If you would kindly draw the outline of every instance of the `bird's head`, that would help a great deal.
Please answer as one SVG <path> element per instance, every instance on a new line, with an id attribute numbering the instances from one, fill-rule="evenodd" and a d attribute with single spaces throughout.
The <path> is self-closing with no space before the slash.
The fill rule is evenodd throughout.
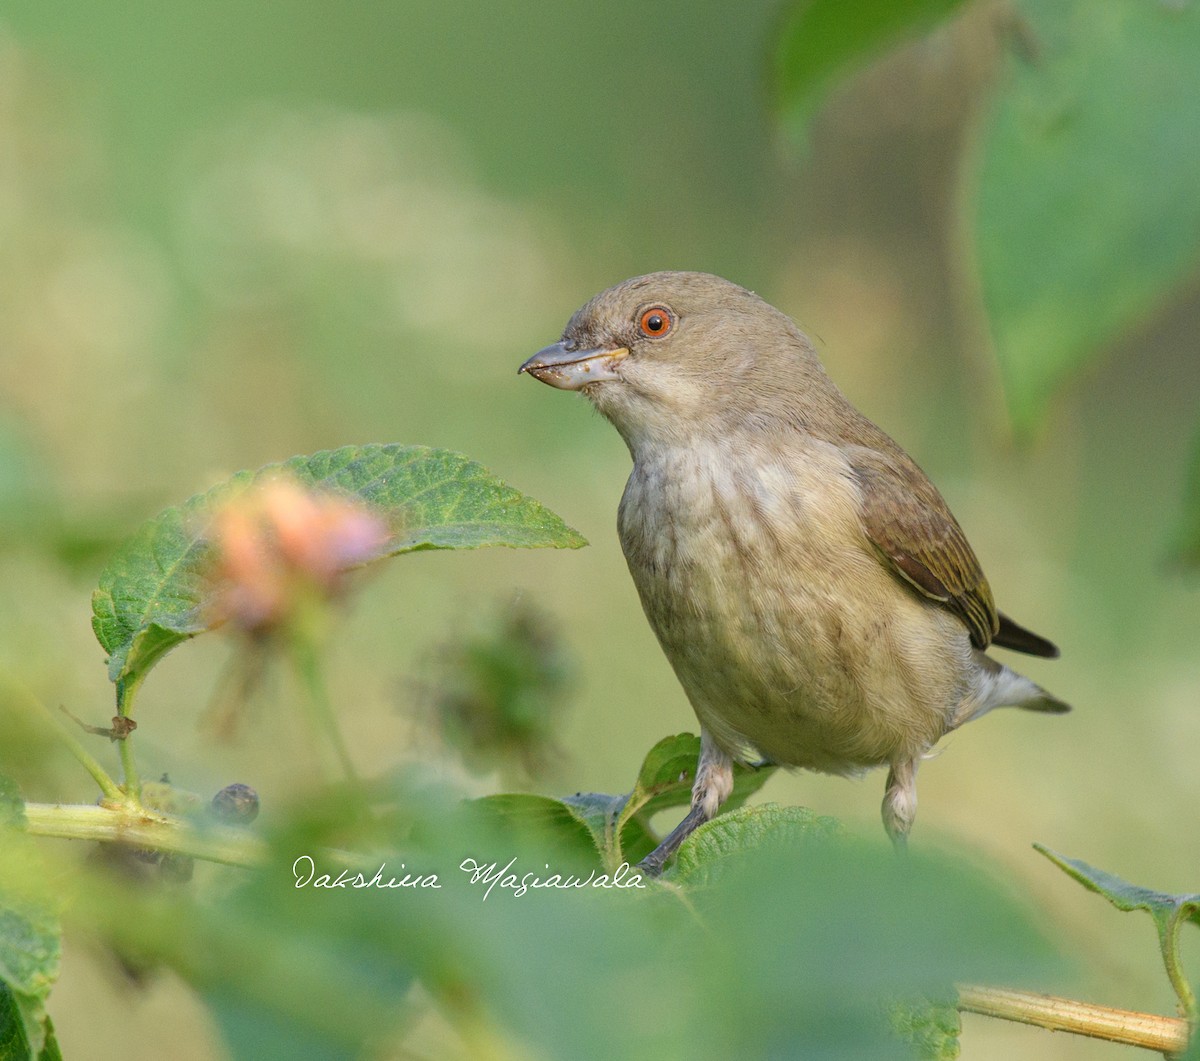
<path id="1" fill-rule="evenodd" d="M 711 431 L 715 421 L 727 422 L 766 415 L 788 396 L 803 392 L 809 376 L 825 377 L 808 342 L 790 319 L 750 291 L 714 275 L 690 272 L 660 272 L 634 278 L 598 294 L 571 317 L 560 341 L 538 352 L 519 368 L 554 388 L 582 391 L 617 428 L 634 451 L 642 443 L 685 441 L 699 431 Z"/>

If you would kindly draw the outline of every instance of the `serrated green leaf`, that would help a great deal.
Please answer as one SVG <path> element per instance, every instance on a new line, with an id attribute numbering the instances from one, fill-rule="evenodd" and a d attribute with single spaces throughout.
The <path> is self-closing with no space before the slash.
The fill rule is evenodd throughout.
<path id="1" fill-rule="evenodd" d="M 1008 61 L 1007 80 L 984 127 L 975 214 L 979 275 L 1011 418 L 1017 432 L 1028 433 L 1041 421 L 1055 392 L 1078 370 L 1158 308 L 1200 261 L 1200 136 L 1195 135 L 1200 88 L 1200 7 L 1194 4 L 1116 0 L 1098 5 L 1079 0 L 1021 0 L 1015 37 L 1023 44 Z"/>
<path id="2" fill-rule="evenodd" d="M 804 143 L 809 123 L 833 87 L 888 48 L 927 31 L 958 9 L 964 0 L 912 0 L 903 4 L 888 0 L 861 0 L 855 4 L 836 0 L 800 0 L 792 5 L 783 29 L 775 59 L 778 102 L 784 124 L 797 142 Z"/>
<path id="3" fill-rule="evenodd" d="M 1103 896 L 1118 909 L 1125 912 L 1140 910 L 1147 912 L 1155 922 L 1166 970 L 1186 1014 L 1194 1018 L 1197 1014 L 1195 998 L 1184 974 L 1178 952 L 1178 936 L 1181 925 L 1188 921 L 1200 926 L 1200 894 L 1170 894 L 1134 885 L 1106 871 L 1094 867 L 1083 861 L 1065 857 L 1040 844 L 1034 844 L 1035 849 L 1088 889 Z"/>
<path id="4" fill-rule="evenodd" d="M 490 546 L 579 548 L 586 541 L 541 503 L 504 484 L 477 463 L 451 451 L 393 444 L 354 446 L 302 456 L 252 472 L 244 472 L 147 522 L 106 566 L 93 597 L 93 629 L 108 658 L 109 680 L 135 685 L 171 647 L 212 627 L 207 598 L 211 549 L 206 539 L 216 508 L 253 484 L 285 472 L 303 484 L 357 498 L 382 515 L 392 531 L 383 556 L 424 549 L 460 549 Z"/>
<path id="5" fill-rule="evenodd" d="M 740 859 L 749 852 L 771 845 L 796 845 L 806 841 L 826 838 L 840 831 L 840 825 L 835 819 L 817 814 L 807 808 L 770 803 L 752 807 L 745 807 L 720 815 L 696 829 L 681 845 L 673 867 L 665 874 L 671 881 L 690 886 L 710 884 L 721 871 L 723 862 Z"/>

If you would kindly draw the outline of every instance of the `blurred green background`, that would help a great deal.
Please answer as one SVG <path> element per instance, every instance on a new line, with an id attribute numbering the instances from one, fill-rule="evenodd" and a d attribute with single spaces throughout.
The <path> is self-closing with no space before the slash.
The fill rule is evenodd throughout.
<path id="1" fill-rule="evenodd" d="M 696 723 L 643 618 L 615 538 L 615 510 L 629 462 L 618 435 L 585 404 L 514 375 L 521 360 L 556 337 L 572 311 L 603 286 L 664 267 L 714 271 L 755 289 L 799 320 L 846 394 L 912 452 L 940 486 L 972 541 L 1004 611 L 1061 644 L 1061 662 L 1021 660 L 1022 668 L 1077 708 L 1062 720 L 1000 712 L 950 738 L 922 772 L 916 844 L 962 839 L 1004 866 L 1044 910 L 1048 930 L 1086 969 L 1075 990 L 1099 1002 L 1166 1013 L 1174 1006 L 1147 926 L 1111 912 L 1031 852 L 1033 840 L 1163 891 L 1195 891 L 1200 832 L 1198 590 L 1165 565 L 1200 407 L 1200 286 L 1196 282 L 1067 383 L 1034 441 L 1014 447 L 963 256 L 962 160 L 996 63 L 987 8 L 889 57 L 833 96 L 798 154 L 774 124 L 768 68 L 782 13 L 775 2 L 474 5 L 447 1 L 172 5 L 6 2 L 0 10 L 0 622 L 0 669 L 97 723 L 110 715 L 111 690 L 90 627 L 89 593 L 110 549 L 144 518 L 239 469 L 351 442 L 402 441 L 461 450 L 555 510 L 593 542 L 584 552 L 418 554 L 382 567 L 354 600 L 332 646 L 331 673 L 351 747 L 365 771 L 431 752 L 424 701 L 455 635 L 518 597 L 546 614 L 577 670 L 558 757 L 533 778 L 542 792 L 625 791 L 652 742 Z M 254 784 L 268 809 L 302 793 L 317 756 L 295 718 L 288 676 L 268 677 L 232 742 L 217 741 L 202 720 L 231 648 L 218 637 L 189 646 L 159 667 L 140 698 L 142 768 L 204 793 L 236 780 Z M 64 976 L 50 1003 L 66 1057 L 132 1057 L 124 1030 L 136 1023 L 146 1057 L 223 1057 L 203 1009 L 168 978 L 134 993 L 83 940 L 68 939 Z M 855 782 L 804 775 L 772 779 L 763 797 L 808 805 L 877 835 L 882 776 Z M 964 1040 L 969 1057 L 1119 1058 L 1133 1051 L 967 1018 Z M 91 800 L 90 781 L 68 763 L 27 785 L 26 798 Z M 503 786 L 495 775 L 473 781 L 480 793 Z"/>

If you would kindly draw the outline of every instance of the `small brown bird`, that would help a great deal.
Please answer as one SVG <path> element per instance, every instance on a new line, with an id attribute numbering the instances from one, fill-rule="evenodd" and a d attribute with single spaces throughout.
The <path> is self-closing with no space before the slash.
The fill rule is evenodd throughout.
<path id="1" fill-rule="evenodd" d="M 688 816 L 641 865 L 655 874 L 693 828 L 713 817 L 732 789 L 732 762 L 764 762 L 848 776 L 884 764 L 889 768 L 882 810 L 885 829 L 902 846 L 915 817 L 917 765 L 943 735 L 1001 705 L 1063 713 L 1069 706 L 983 652 L 992 644 L 1044 657 L 1058 656 L 1057 647 L 998 613 L 980 564 L 941 495 L 907 453 L 843 397 L 792 320 L 752 293 L 715 275 L 661 271 L 626 281 L 596 296 L 571 317 L 560 341 L 534 355 L 519 369 L 556 388 L 582 391 L 623 436 L 634 462 L 617 514 L 621 544 L 647 616 L 700 721 L 702 745 Z"/>

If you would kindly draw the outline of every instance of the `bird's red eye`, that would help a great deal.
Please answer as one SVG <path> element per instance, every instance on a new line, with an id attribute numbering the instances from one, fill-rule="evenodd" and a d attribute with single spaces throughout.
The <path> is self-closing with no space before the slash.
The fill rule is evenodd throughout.
<path id="1" fill-rule="evenodd" d="M 673 326 L 673 320 L 669 311 L 662 307 L 652 307 L 642 313 L 639 320 L 639 328 L 643 335 L 653 338 L 659 338 L 667 334 Z"/>

